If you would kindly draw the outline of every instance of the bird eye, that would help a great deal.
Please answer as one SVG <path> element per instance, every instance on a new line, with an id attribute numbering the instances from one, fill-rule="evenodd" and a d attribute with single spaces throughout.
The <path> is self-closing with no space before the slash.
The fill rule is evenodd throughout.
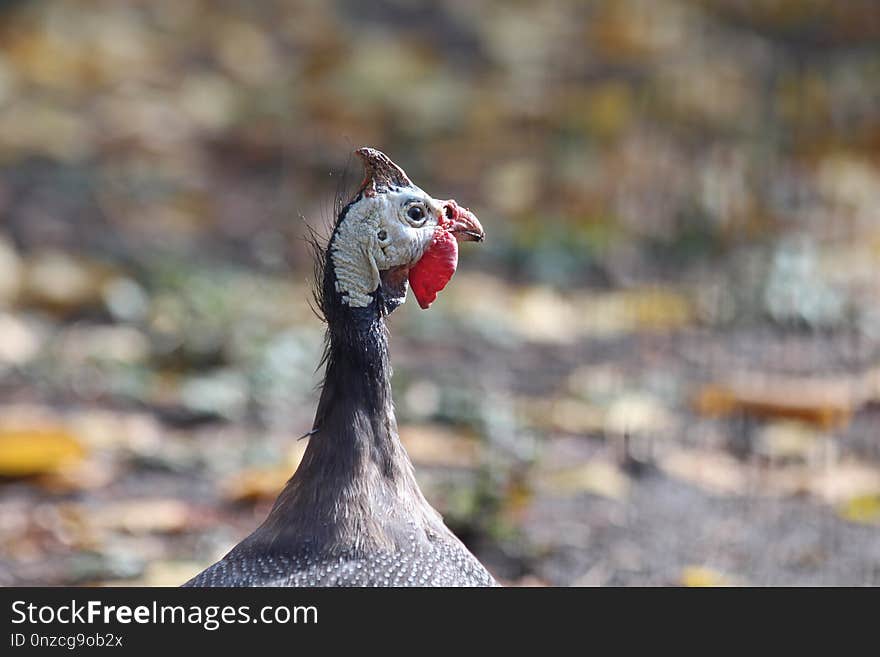
<path id="1" fill-rule="evenodd" d="M 418 205 L 414 205 L 408 209 L 406 213 L 408 218 L 411 222 L 415 224 L 421 222 L 423 222 L 426 217 L 426 214 L 424 208 Z"/>
<path id="2" fill-rule="evenodd" d="M 377 234 L 377 236 L 379 240 L 384 242 L 386 240 L 388 236 L 386 230 L 382 229 L 380 229 Z"/>

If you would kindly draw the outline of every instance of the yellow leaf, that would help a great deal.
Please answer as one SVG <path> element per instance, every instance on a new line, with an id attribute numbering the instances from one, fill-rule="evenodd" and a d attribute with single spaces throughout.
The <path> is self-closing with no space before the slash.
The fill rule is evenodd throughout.
<path id="1" fill-rule="evenodd" d="M 843 505 L 839 512 L 844 519 L 854 522 L 868 524 L 880 524 L 880 494 L 864 495 L 853 498 Z"/>
<path id="2" fill-rule="evenodd" d="M 605 413 L 602 409 L 592 404 L 574 398 L 548 399 L 537 399 L 524 396 L 516 399 L 516 407 L 523 416 L 523 420 L 530 426 L 541 431 L 558 431 L 577 434 L 598 433 L 603 431 L 605 426 Z"/>
<path id="3" fill-rule="evenodd" d="M 629 479 L 618 467 L 610 463 L 599 461 L 594 461 L 552 473 L 546 477 L 546 482 L 552 490 L 563 493 L 574 493 L 585 492 L 604 497 L 617 500 L 625 498 L 629 490 Z"/>
<path id="4" fill-rule="evenodd" d="M 680 578 L 681 585 L 687 587 L 713 587 L 732 586 L 733 584 L 729 578 L 723 574 L 710 568 L 701 566 L 688 566 L 683 569 Z"/>
<path id="5" fill-rule="evenodd" d="M 296 441 L 289 451 L 285 462 L 277 465 L 247 468 L 228 478 L 223 485 L 225 499 L 235 502 L 255 502 L 263 500 L 273 500 L 280 493 L 299 465 L 305 452 L 307 443 L 303 441 Z"/>
<path id="6" fill-rule="evenodd" d="M 693 310 L 692 305 L 688 298 L 672 290 L 656 289 L 635 290 L 628 293 L 627 299 L 631 307 L 631 312 L 635 323 L 639 328 L 652 329 L 660 329 L 677 328 L 687 325 L 693 321 Z"/>
<path id="7" fill-rule="evenodd" d="M 85 453 L 85 448 L 75 437 L 62 428 L 0 428 L 0 476 L 25 476 L 55 472 L 80 462 Z"/>
<path id="8" fill-rule="evenodd" d="M 479 464 L 480 456 L 480 444 L 472 438 L 442 427 L 426 425 L 405 425 L 400 428 L 400 437 L 410 457 L 414 463 L 426 466 L 460 468 L 474 468 Z"/>
<path id="9" fill-rule="evenodd" d="M 225 499 L 235 502 L 252 502 L 275 499 L 294 472 L 287 467 L 281 466 L 248 468 L 235 474 L 226 481 L 223 486 Z"/>

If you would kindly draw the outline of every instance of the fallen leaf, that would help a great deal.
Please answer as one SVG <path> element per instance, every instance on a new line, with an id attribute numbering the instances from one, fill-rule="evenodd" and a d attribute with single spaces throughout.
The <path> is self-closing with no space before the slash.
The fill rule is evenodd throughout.
<path id="1" fill-rule="evenodd" d="M 669 429 L 675 422 L 673 415 L 659 400 L 652 396 L 640 392 L 621 395 L 613 401 L 608 409 L 605 421 L 605 429 L 607 433 L 618 435 L 647 434 L 656 434 Z"/>
<path id="2" fill-rule="evenodd" d="M 822 434 L 810 425 L 799 421 L 785 421 L 773 422 L 762 428 L 756 437 L 755 444 L 756 451 L 763 456 L 776 460 L 789 460 L 808 461 L 822 445 Z"/>
<path id="3" fill-rule="evenodd" d="M 471 469 L 477 467 L 480 461 L 480 446 L 477 440 L 457 432 L 434 425 L 405 425 L 400 427 L 400 437 L 412 461 L 417 464 L 425 466 L 459 468 Z"/>
<path id="4" fill-rule="evenodd" d="M 847 425 L 852 415 L 863 399 L 862 381 L 839 379 L 826 380 L 807 378 L 776 378 L 752 373 L 740 376 L 729 383 L 715 383 L 704 386 L 694 399 L 697 412 L 710 417 L 727 416 L 738 412 L 762 418 L 777 418 L 797 420 L 826 429 Z"/>
<path id="5" fill-rule="evenodd" d="M 99 264 L 75 258 L 70 255 L 56 251 L 44 251 L 34 255 L 26 262 L 24 284 L 22 295 L 26 303 L 60 313 L 68 313 L 85 307 L 101 305 L 103 299 L 103 285 L 111 279 L 109 270 Z"/>
<path id="6" fill-rule="evenodd" d="M 554 492 L 566 494 L 588 493 L 615 500 L 622 500 L 627 496 L 630 486 L 629 478 L 615 465 L 602 461 L 592 461 L 581 465 L 556 471 L 542 475 L 539 482 Z"/>
<path id="7" fill-rule="evenodd" d="M 745 492 L 749 483 L 747 469 L 733 457 L 725 453 L 707 450 L 675 450 L 663 456 L 660 460 L 660 466 L 667 474 L 712 492 L 723 494 L 740 494 Z"/>
<path id="8" fill-rule="evenodd" d="M 687 587 L 727 587 L 735 585 L 727 576 L 720 572 L 710 568 L 702 566 L 688 566 L 683 569 L 681 573 L 680 580 L 681 585 Z"/>
<path id="9" fill-rule="evenodd" d="M 852 498 L 840 507 L 839 511 L 839 515 L 843 518 L 852 522 L 867 524 L 880 524 L 880 494 L 874 494 L 872 495 L 864 495 Z"/>
<path id="10" fill-rule="evenodd" d="M 194 516 L 193 510 L 185 502 L 175 499 L 139 499 L 123 501 L 88 509 L 81 508 L 80 512 L 86 514 L 84 518 L 87 525 L 94 529 L 122 531 L 133 534 L 152 533 L 176 533 L 184 531 L 190 526 Z"/>
<path id="11" fill-rule="evenodd" d="M 76 464 L 83 458 L 86 450 L 77 438 L 62 427 L 52 428 L 30 428 L 0 427 L 0 475 L 18 477 L 58 471 Z"/>
<path id="12" fill-rule="evenodd" d="M 224 499 L 234 502 L 254 502 L 262 500 L 271 500 L 276 498 L 294 472 L 285 466 L 272 466 L 270 467 L 258 467 L 248 468 L 237 473 L 227 479 L 222 486 Z"/>
<path id="13" fill-rule="evenodd" d="M 524 417 L 524 421 L 530 426 L 541 431 L 555 431 L 574 434 L 581 434 L 602 433 L 605 423 L 605 413 L 602 409 L 594 405 L 577 399 L 567 398 L 552 400 L 524 397 L 517 400 L 517 407 Z"/>
<path id="14" fill-rule="evenodd" d="M 726 453 L 712 450 L 688 450 L 683 449 L 668 452 L 659 459 L 660 468 L 669 475 L 713 493 L 727 495 L 756 494 L 778 496 L 808 496 L 827 504 L 837 505 L 852 498 L 864 495 L 880 494 L 880 468 L 852 461 L 835 461 L 815 464 L 811 463 L 778 466 L 756 463 L 745 463 Z"/>
<path id="15" fill-rule="evenodd" d="M 289 451 L 286 459 L 282 464 L 260 467 L 250 467 L 236 473 L 226 479 L 222 485 L 223 497 L 232 502 L 254 502 L 266 500 L 274 500 L 294 473 L 302 459 L 307 445 L 307 441 L 296 441 Z"/>

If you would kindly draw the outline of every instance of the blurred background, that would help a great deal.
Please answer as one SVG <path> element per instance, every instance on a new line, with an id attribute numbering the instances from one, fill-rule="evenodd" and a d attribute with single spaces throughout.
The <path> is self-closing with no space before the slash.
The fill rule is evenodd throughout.
<path id="1" fill-rule="evenodd" d="M 104 0 L 0 2 L 0 584 L 179 584 L 220 556 L 259 523 L 302 454 L 315 408 L 322 326 L 308 308 L 311 260 L 303 237 L 307 224 L 325 231 L 335 204 L 361 181 L 350 151 L 366 144 L 385 150 L 425 191 L 472 207 L 489 233 L 485 245 L 463 249 L 458 275 L 427 313 L 411 301 L 391 318 L 395 394 L 401 433 L 427 496 L 499 579 L 514 585 L 878 585 L 880 578 L 880 7 L 874 0 L 617 0 L 522 2 Z"/>

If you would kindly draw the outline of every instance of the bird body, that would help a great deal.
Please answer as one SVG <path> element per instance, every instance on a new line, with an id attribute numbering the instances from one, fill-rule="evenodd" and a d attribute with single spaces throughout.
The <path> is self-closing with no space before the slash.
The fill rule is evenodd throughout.
<path id="1" fill-rule="evenodd" d="M 428 307 L 451 278 L 457 262 L 457 240 L 481 241 L 484 233 L 475 216 L 452 201 L 435 201 L 412 183 L 403 171 L 381 152 L 365 148 L 356 152 L 365 162 L 366 177 L 354 199 L 341 211 L 329 243 L 318 262 L 316 298 L 327 325 L 326 372 L 312 432 L 301 464 L 276 501 L 265 522 L 221 559 L 184 586 L 492 586 L 495 580 L 444 523 L 419 490 L 411 463 L 398 437 L 391 392 L 386 316 L 404 301 L 410 283 L 421 307 Z"/>

